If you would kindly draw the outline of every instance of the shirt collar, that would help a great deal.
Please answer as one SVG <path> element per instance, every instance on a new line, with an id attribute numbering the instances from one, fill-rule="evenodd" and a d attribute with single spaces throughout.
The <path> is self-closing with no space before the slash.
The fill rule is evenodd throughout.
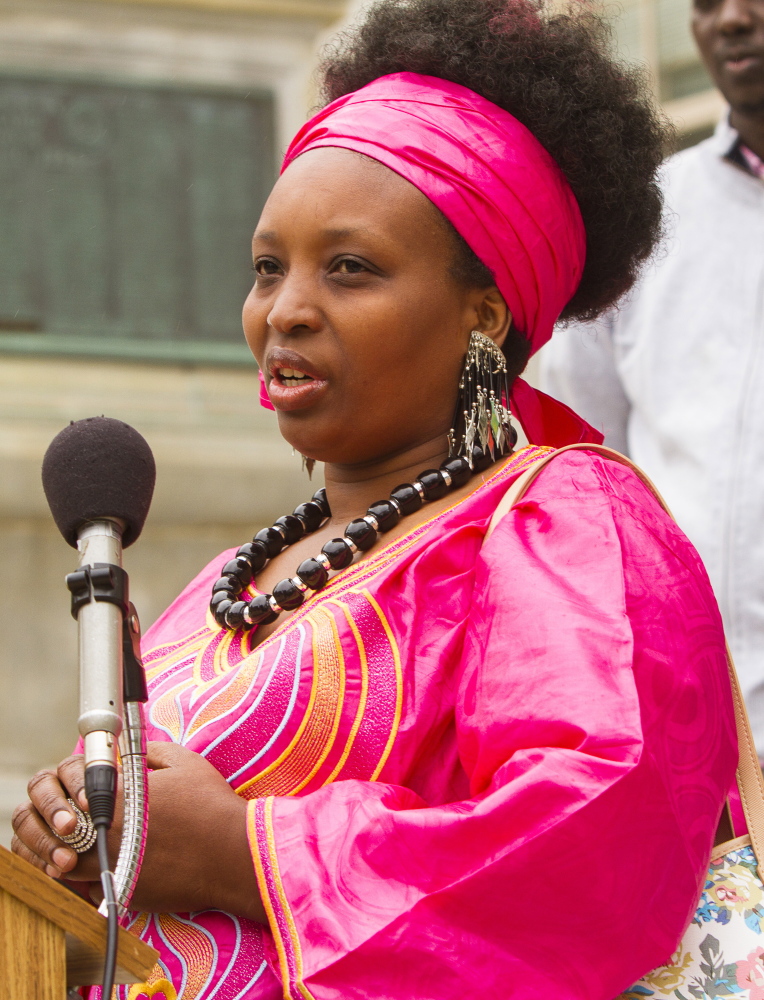
<path id="1" fill-rule="evenodd" d="M 714 152 L 721 158 L 726 159 L 754 177 L 764 180 L 764 162 L 756 154 L 741 143 L 739 133 L 731 125 L 729 121 L 729 112 L 720 120 L 709 143 Z"/>
<path id="2" fill-rule="evenodd" d="M 754 152 L 740 142 L 737 148 L 740 155 L 744 161 L 749 172 L 759 179 L 764 180 L 764 161 Z"/>

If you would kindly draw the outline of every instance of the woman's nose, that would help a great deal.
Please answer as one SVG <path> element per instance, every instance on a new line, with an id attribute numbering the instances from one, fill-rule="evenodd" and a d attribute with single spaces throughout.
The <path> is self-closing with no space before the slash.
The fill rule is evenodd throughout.
<path id="1" fill-rule="evenodd" d="M 318 330 L 322 324 L 322 314 L 317 302 L 315 284 L 307 277 L 291 272 L 280 282 L 278 290 L 267 318 L 268 325 L 279 333 L 290 334 Z"/>

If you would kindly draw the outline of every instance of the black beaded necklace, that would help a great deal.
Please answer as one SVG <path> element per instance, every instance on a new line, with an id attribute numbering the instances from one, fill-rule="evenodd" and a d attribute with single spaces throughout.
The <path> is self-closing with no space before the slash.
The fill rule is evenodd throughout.
<path id="1" fill-rule="evenodd" d="M 448 436 L 450 456 L 436 469 L 426 469 L 411 483 L 401 484 L 392 491 L 388 500 L 375 501 L 361 518 L 354 519 L 345 528 L 344 535 L 326 542 L 318 556 L 304 560 L 298 567 L 295 576 L 278 581 L 271 594 L 259 594 L 250 601 L 237 599 L 254 578 L 285 547 L 318 530 L 331 513 L 324 489 L 319 489 L 307 503 L 300 504 L 291 515 L 282 516 L 237 550 L 235 557 L 224 565 L 222 574 L 213 587 L 210 609 L 219 626 L 230 630 L 247 629 L 274 621 L 283 611 L 292 611 L 304 603 L 308 591 L 319 591 L 328 583 L 329 573 L 350 566 L 357 552 L 368 550 L 376 543 L 379 535 L 395 527 L 403 516 L 418 511 L 424 503 L 441 499 L 449 490 L 464 486 L 474 471 L 484 471 L 498 457 L 512 452 L 518 436 L 511 424 L 508 403 L 510 397 L 505 358 L 499 348 L 483 333 L 472 330 L 460 382 L 453 424 Z"/>
<path id="2" fill-rule="evenodd" d="M 402 516 L 417 512 L 424 503 L 441 499 L 449 490 L 464 486 L 474 471 L 481 471 L 492 463 L 494 454 L 475 445 L 472 450 L 472 468 L 466 457 L 454 456 L 447 459 L 438 468 L 425 470 L 411 483 L 401 484 L 392 491 L 389 499 L 374 502 L 363 517 L 355 519 L 348 524 L 342 537 L 332 539 L 325 544 L 318 556 L 304 560 L 298 567 L 294 577 L 281 580 L 273 589 L 273 594 L 260 594 L 250 601 L 236 599 L 258 573 L 287 546 L 318 529 L 331 514 L 325 490 L 319 489 L 308 502 L 299 505 L 293 512 L 277 519 L 272 527 L 261 529 L 251 541 L 241 546 L 233 559 L 223 566 L 221 576 L 214 585 L 210 609 L 218 625 L 229 630 L 246 629 L 273 621 L 284 611 L 296 609 L 305 601 L 307 591 L 319 591 L 327 583 L 330 570 L 339 570 L 351 565 L 356 552 L 371 549 L 380 534 L 388 531 L 398 524 Z"/>

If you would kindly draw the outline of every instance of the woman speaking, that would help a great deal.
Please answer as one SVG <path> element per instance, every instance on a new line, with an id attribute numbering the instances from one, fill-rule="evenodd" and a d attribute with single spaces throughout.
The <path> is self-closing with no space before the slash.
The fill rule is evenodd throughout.
<path id="1" fill-rule="evenodd" d="M 254 284 L 243 311 L 245 337 L 263 373 L 263 402 L 275 408 L 283 436 L 307 461 L 324 463 L 326 487 L 202 571 L 149 631 L 143 644 L 150 687 L 151 826 L 130 926 L 161 953 L 148 984 L 117 988 L 120 999 L 207 1000 L 500 997 L 515 1000 L 610 1000 L 673 952 L 693 912 L 737 756 L 721 624 L 706 574 L 691 546 L 632 470 L 598 453 L 575 450 L 557 455 L 514 507 L 488 527 L 510 484 L 551 447 L 600 439 L 575 415 L 517 378 L 559 318 L 595 316 L 628 288 L 659 235 L 661 205 L 654 179 L 665 139 L 637 78 L 609 59 L 604 29 L 591 14 L 546 13 L 535 0 L 379 0 L 356 32 L 343 38 L 322 66 L 326 104 L 294 139 L 253 237 Z M 83 803 L 81 757 L 32 779 L 31 802 L 17 810 L 15 850 L 56 877 L 96 883 L 95 858 L 76 855 L 55 836 L 75 827 L 66 794 Z M 533 444 L 515 453 L 511 412 Z"/>

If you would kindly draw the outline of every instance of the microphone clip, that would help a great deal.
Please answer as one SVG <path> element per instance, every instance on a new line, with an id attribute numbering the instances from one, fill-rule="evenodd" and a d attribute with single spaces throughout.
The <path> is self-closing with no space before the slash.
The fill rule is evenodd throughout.
<path id="1" fill-rule="evenodd" d="M 126 617 L 129 609 L 128 586 L 128 577 L 123 567 L 110 563 L 96 563 L 92 565 L 86 565 L 66 576 L 66 584 L 71 593 L 71 615 L 77 621 L 80 608 L 94 600 L 111 603 L 121 608 L 124 617 Z"/>

